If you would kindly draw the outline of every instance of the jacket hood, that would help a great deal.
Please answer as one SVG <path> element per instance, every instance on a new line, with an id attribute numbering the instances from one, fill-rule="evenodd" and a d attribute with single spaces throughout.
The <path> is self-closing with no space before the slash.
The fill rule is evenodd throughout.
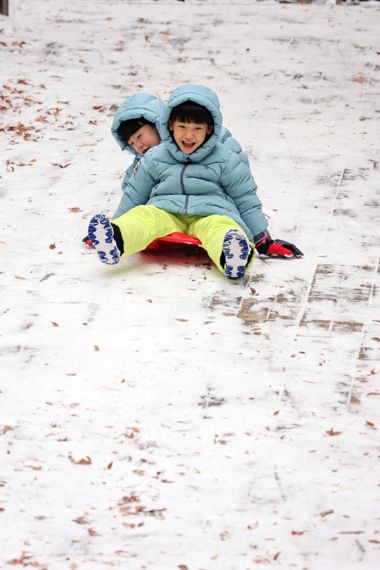
<path id="1" fill-rule="evenodd" d="M 208 155 L 213 149 L 219 140 L 222 128 L 222 116 L 220 110 L 220 104 L 217 96 L 215 92 L 205 86 L 193 84 L 187 84 L 176 88 L 169 97 L 165 118 L 165 125 L 166 133 L 163 133 L 162 140 L 164 140 L 171 154 L 177 159 L 182 162 L 189 159 L 195 162 Z M 192 101 L 201 105 L 208 109 L 212 115 L 214 122 L 214 129 L 212 134 L 208 140 L 198 149 L 194 152 L 190 154 L 183 153 L 177 146 L 173 140 L 168 129 L 168 123 L 171 112 L 173 108 L 187 101 Z"/>
<path id="2" fill-rule="evenodd" d="M 140 156 L 126 141 L 119 136 L 117 130 L 122 122 L 128 120 L 143 117 L 148 121 L 155 125 L 159 134 L 161 139 L 166 135 L 165 125 L 163 121 L 166 115 L 166 104 L 159 98 L 151 94 L 141 92 L 128 97 L 119 107 L 116 112 L 112 123 L 111 130 L 113 136 L 122 150 L 128 150 L 135 155 Z"/>

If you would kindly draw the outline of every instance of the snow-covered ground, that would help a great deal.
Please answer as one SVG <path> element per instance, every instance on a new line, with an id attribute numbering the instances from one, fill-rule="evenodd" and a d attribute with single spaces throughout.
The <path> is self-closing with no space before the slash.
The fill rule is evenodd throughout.
<path id="1" fill-rule="evenodd" d="M 53 570 L 94 570 L 114 567 L 130 570 L 249 570 L 262 567 L 305 570 L 375 570 L 380 564 L 379 183 L 379 10 L 377 6 L 300 5 L 241 1 L 170 1 L 10 0 L 11 18 L 0 17 L 1 81 L 1 188 L 0 487 L 0 568 L 23 567 Z M 128 94 L 144 89 L 166 98 L 175 86 L 187 82 L 205 83 L 219 93 L 225 123 L 248 152 L 273 237 L 293 241 L 306 253 L 302 260 L 257 259 L 242 283 L 226 281 L 202 254 L 187 251 L 137 255 L 113 268 L 104 266 L 81 244 L 90 215 L 100 210 L 112 213 L 119 200 L 121 177 L 131 158 L 119 150 L 109 131 L 114 110 Z"/>

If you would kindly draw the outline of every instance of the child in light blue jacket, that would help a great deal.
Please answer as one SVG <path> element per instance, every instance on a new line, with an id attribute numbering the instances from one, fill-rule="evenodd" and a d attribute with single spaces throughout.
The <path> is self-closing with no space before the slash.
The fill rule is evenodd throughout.
<path id="1" fill-rule="evenodd" d="M 116 218 L 128 210 L 124 197 L 126 187 L 131 176 L 136 172 L 145 153 L 151 148 L 160 144 L 162 135 L 166 130 L 166 126 L 163 120 L 166 114 L 166 105 L 160 98 L 149 93 L 140 92 L 127 97 L 118 108 L 114 116 L 111 128 L 112 135 L 122 151 L 127 151 L 133 155 L 133 162 L 127 169 L 124 175 L 122 183 L 122 198 L 112 218 Z M 228 129 L 223 128 L 219 140 L 224 143 L 234 152 L 243 153 L 240 145 L 232 136 Z M 93 246 L 87 235 L 82 241 L 88 245 Z"/>
<path id="2" fill-rule="evenodd" d="M 140 162 L 146 151 L 153 147 L 158 145 L 161 141 L 162 118 L 166 112 L 166 104 L 158 97 L 149 93 L 141 92 L 128 97 L 118 108 L 114 116 L 111 128 L 112 135 L 122 150 L 126 150 L 133 155 L 133 162 L 125 172 L 122 183 L 122 197 L 113 217 L 117 217 L 126 211 L 124 204 L 124 191 L 130 178 L 138 169 Z M 93 246 L 88 235 L 81 240 L 92 248 Z"/>
<path id="3" fill-rule="evenodd" d="M 133 163 L 126 169 L 122 183 L 122 198 L 112 218 L 116 218 L 127 211 L 128 207 L 124 199 L 125 190 L 131 176 L 136 172 L 145 153 L 151 148 L 158 145 L 167 131 L 165 121 L 167 114 L 166 104 L 158 97 L 149 93 L 141 92 L 128 97 L 118 108 L 112 122 L 111 131 L 114 138 L 122 150 L 128 150 L 134 157 Z M 233 152 L 241 153 L 242 158 L 246 159 L 239 144 L 228 129 L 223 127 L 220 134 L 220 142 L 224 143 Z"/>
<path id="4" fill-rule="evenodd" d="M 280 246 L 285 248 L 291 256 L 302 256 L 301 252 L 294 246 L 285 242 L 277 245 L 269 236 L 266 219 L 263 214 L 255 183 L 244 155 L 230 150 L 226 144 L 221 143 L 222 119 L 216 94 L 205 86 L 187 85 L 176 89 L 169 99 L 167 112 L 162 121 L 161 144 L 149 150 L 144 156 L 136 173 L 132 175 L 124 189 L 123 208 L 127 212 L 110 220 L 101 213 L 92 218 L 89 225 L 89 235 L 97 250 L 100 260 L 108 264 L 118 263 L 121 256 L 128 256 L 147 247 L 153 240 L 173 232 L 182 232 L 198 238 L 216 265 L 228 278 L 239 279 L 243 276 L 253 255 L 255 242 L 260 248 L 266 241 L 269 256 L 269 247 Z"/>
<path id="5" fill-rule="evenodd" d="M 126 171 L 122 183 L 122 190 L 123 194 L 131 176 L 136 172 L 145 153 L 151 148 L 160 144 L 162 136 L 165 131 L 165 126 L 161 119 L 166 113 L 166 105 L 160 98 L 151 94 L 141 92 L 128 97 L 119 107 L 116 112 L 112 122 L 111 131 L 114 138 L 122 150 L 126 150 L 133 154 L 134 159 L 133 162 Z M 113 216 L 116 218 L 126 211 L 123 205 L 123 197 Z"/>

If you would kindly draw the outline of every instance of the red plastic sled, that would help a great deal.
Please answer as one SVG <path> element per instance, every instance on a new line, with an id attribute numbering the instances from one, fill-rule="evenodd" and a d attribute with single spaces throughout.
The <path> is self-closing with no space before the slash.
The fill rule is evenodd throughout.
<path id="1" fill-rule="evenodd" d="M 202 244 L 200 240 L 196 238 L 183 233 L 175 232 L 165 236 L 157 239 L 152 242 L 146 249 L 146 251 L 156 250 L 162 245 L 192 246 L 201 247 L 202 249 Z"/>
<path id="2" fill-rule="evenodd" d="M 168 235 L 157 239 L 152 242 L 147 246 L 146 251 L 151 251 L 158 250 L 162 246 L 172 245 L 175 246 L 189 246 L 202 248 L 202 244 L 200 240 L 196 238 L 183 233 L 177 232 Z M 82 241 L 90 248 L 95 248 L 88 236 L 87 235 Z"/>

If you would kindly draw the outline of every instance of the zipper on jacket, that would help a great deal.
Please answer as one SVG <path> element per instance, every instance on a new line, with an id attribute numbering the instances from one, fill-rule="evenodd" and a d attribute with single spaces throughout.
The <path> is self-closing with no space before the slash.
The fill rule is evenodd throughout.
<path id="1" fill-rule="evenodd" d="M 184 208 L 184 213 L 188 213 L 187 212 L 189 197 L 186 192 L 184 184 L 184 176 L 185 170 L 189 164 L 189 159 L 186 159 L 186 162 L 183 167 L 180 174 L 180 182 L 181 192 L 186 196 Z"/>

